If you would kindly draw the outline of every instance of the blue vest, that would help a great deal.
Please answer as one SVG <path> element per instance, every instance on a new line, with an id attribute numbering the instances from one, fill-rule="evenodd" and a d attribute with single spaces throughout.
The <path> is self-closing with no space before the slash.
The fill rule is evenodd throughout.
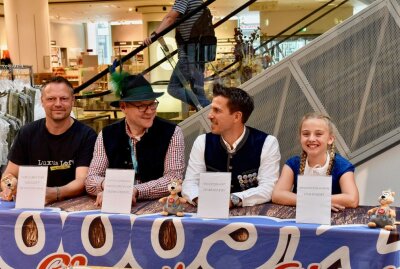
<path id="1" fill-rule="evenodd" d="M 138 170 L 135 176 L 141 182 L 145 182 L 162 177 L 164 172 L 164 164 L 165 158 L 170 142 L 175 130 L 176 125 L 157 117 L 154 120 L 153 124 L 143 136 L 140 141 L 136 143 L 136 156 L 138 164 Z M 129 144 L 129 137 L 126 133 L 125 124 L 125 118 L 123 120 L 107 126 L 103 130 L 103 137 L 104 145 L 109 164 L 109 168 L 129 169 L 133 169 L 131 153 L 131 148 Z"/>
<path id="2" fill-rule="evenodd" d="M 234 153 L 228 153 L 227 149 L 220 135 L 216 135 L 211 133 L 206 133 L 205 158 L 205 162 L 207 171 L 214 172 L 232 172 L 231 185 L 231 192 L 240 192 L 247 189 L 258 186 L 258 181 L 257 177 L 260 164 L 261 154 L 263 146 L 268 134 L 250 127 L 246 127 L 246 132 L 242 140 L 237 147 Z"/>

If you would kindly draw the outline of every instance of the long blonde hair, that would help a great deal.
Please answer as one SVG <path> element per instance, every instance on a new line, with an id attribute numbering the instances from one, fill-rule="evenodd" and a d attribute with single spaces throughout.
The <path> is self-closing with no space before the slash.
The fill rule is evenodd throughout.
<path id="1" fill-rule="evenodd" d="M 299 134 L 301 134 L 301 131 L 302 125 L 305 120 L 312 119 L 320 119 L 326 122 L 327 126 L 328 126 L 329 134 L 333 136 L 333 124 L 330 117 L 321 113 L 317 112 L 312 112 L 305 115 L 304 115 L 300 122 L 299 129 Z M 326 175 L 331 175 L 332 170 L 334 163 L 335 152 L 335 148 L 334 143 L 332 143 L 329 148 L 330 159 Z M 305 165 L 306 165 L 307 154 L 303 149 L 301 156 L 299 174 L 302 175 L 304 174 Z"/>

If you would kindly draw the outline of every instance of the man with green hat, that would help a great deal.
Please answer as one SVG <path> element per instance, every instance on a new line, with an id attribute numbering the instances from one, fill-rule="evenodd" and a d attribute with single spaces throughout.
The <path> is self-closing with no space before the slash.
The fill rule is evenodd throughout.
<path id="1" fill-rule="evenodd" d="M 138 200 L 159 198 L 168 194 L 167 186 L 171 179 L 182 179 L 184 170 L 184 140 L 182 130 L 176 125 L 156 116 L 156 110 L 159 103 L 156 98 L 160 97 L 164 93 L 154 92 L 149 82 L 141 75 L 127 75 L 119 83 L 119 100 L 111 102 L 111 106 L 119 107 L 124 114 L 125 118 L 104 128 L 99 134 L 96 142 L 92 160 L 89 169 L 88 176 L 85 183 L 87 192 L 92 195 L 97 195 L 96 204 L 101 205 L 105 174 L 107 168 L 128 169 L 134 169 L 138 184 L 133 187 L 132 205 Z"/>

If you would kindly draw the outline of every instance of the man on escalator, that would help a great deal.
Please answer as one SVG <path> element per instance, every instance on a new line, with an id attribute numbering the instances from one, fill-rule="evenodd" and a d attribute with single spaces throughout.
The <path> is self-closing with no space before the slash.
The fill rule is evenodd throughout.
<path id="1" fill-rule="evenodd" d="M 180 100 L 193 106 L 198 110 L 210 104 L 209 100 L 206 96 L 204 89 L 204 75 L 205 63 L 204 59 L 199 60 L 196 56 L 199 46 L 198 41 L 199 37 L 198 34 L 205 29 L 214 33 L 212 22 L 202 15 L 208 11 L 208 19 L 211 15 L 208 10 L 201 10 L 179 25 L 176 29 L 176 39 L 178 46 L 178 61 L 172 74 L 168 87 L 168 93 L 172 96 Z M 164 18 L 153 34 L 144 40 L 145 45 L 151 45 L 153 37 L 177 21 L 181 17 L 203 4 L 202 0 L 176 0 L 172 8 Z M 210 25 L 202 25 L 205 20 Z"/>

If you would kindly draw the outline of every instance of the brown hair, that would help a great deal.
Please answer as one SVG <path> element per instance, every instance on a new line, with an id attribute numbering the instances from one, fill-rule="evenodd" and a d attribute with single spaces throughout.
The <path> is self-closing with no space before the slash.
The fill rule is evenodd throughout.
<path id="1" fill-rule="evenodd" d="M 215 84 L 213 90 L 213 97 L 220 96 L 227 98 L 228 100 L 227 105 L 231 114 L 238 111 L 242 112 L 242 123 L 246 123 L 251 114 L 254 109 L 254 102 L 252 97 L 248 93 L 243 90 L 239 88 L 233 87 L 225 87 L 219 84 Z"/>
<path id="2" fill-rule="evenodd" d="M 330 134 L 333 135 L 333 124 L 330 117 L 321 113 L 317 112 L 312 112 L 305 115 L 304 115 L 300 122 L 299 127 L 299 135 L 301 132 L 301 128 L 304 121 L 310 119 L 320 119 L 326 122 Z M 326 175 L 331 175 L 332 170 L 334 163 L 335 152 L 335 148 L 334 143 L 332 143 L 329 148 L 330 160 L 327 171 Z M 304 172 L 307 156 L 307 153 L 303 150 L 301 156 L 299 174 L 303 176 Z"/>
<path id="3" fill-rule="evenodd" d="M 54 76 L 56 77 L 52 77 L 43 84 L 41 88 L 41 91 L 47 87 L 47 85 L 48 85 L 52 83 L 61 84 L 59 83 L 65 84 L 70 91 L 71 91 L 72 95 L 74 94 L 74 90 L 72 84 L 65 78 L 61 76 Z"/>

